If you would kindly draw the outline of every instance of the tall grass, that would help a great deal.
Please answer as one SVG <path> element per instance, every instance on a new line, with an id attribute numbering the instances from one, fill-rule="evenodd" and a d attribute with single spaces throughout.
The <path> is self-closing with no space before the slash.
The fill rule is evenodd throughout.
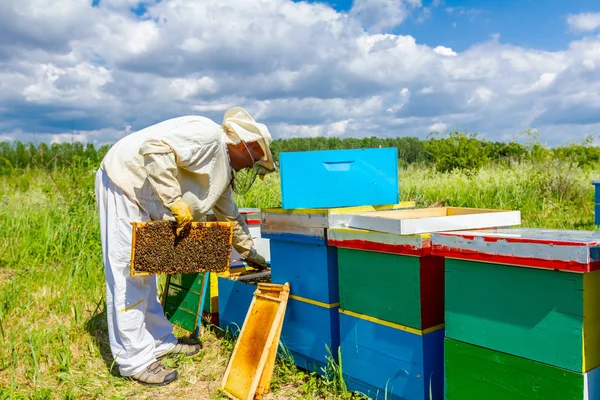
<path id="1" fill-rule="evenodd" d="M 119 377 L 107 345 L 104 304 L 105 290 L 98 222 L 93 187 L 94 170 L 81 168 L 50 170 L 30 169 L 16 170 L 0 179 L 0 398 L 119 398 L 147 393 L 145 389 Z M 593 229 L 593 190 L 591 180 L 600 177 L 600 167 L 583 169 L 563 161 L 550 160 L 509 165 L 490 165 L 474 172 L 436 172 L 433 168 L 412 166 L 400 170 L 401 200 L 415 200 L 419 207 L 438 205 L 513 209 L 522 210 L 524 226 L 576 229 Z M 226 355 L 212 354 L 210 361 L 197 361 L 189 366 L 180 383 L 166 391 L 151 392 L 150 397 L 196 389 L 203 379 L 219 381 L 219 370 L 208 373 L 203 370 L 213 364 L 224 370 L 227 359 Z M 280 205 L 278 176 L 268 176 L 264 183 L 259 181 L 245 196 L 235 196 L 240 207 L 271 207 Z M 282 390 L 297 378 L 279 374 Z M 329 387 L 340 389 L 344 384 L 337 379 Z M 215 394 L 218 385 L 214 381 L 207 391 Z"/>
<path id="2" fill-rule="evenodd" d="M 532 227 L 566 229 L 594 229 L 594 191 L 591 181 L 600 177 L 600 167 L 583 169 L 565 161 L 557 160 L 548 160 L 543 162 L 527 161 L 510 165 L 493 164 L 473 172 L 458 170 L 444 173 L 438 172 L 434 169 L 413 166 L 400 170 L 400 190 L 402 200 L 415 200 L 417 207 L 446 206 L 517 210 L 522 212 L 522 227 Z"/>

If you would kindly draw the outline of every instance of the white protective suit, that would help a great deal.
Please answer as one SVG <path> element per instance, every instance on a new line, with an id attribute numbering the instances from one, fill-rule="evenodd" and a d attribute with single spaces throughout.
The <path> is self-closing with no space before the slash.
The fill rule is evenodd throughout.
<path id="1" fill-rule="evenodd" d="M 242 257 L 256 256 L 256 252 L 249 230 L 234 201 L 231 183 L 232 175 L 227 148 L 228 143 L 258 140 L 266 155 L 260 161 L 270 170 L 274 169 L 269 145 L 271 138 L 265 126 L 257 123 L 242 109 L 235 108 L 226 112 L 223 126 L 203 117 L 188 116 L 171 119 L 131 134 L 117 142 L 107 153 L 97 174 L 95 183 L 100 221 L 107 290 L 107 314 L 110 345 L 122 376 L 133 376 L 155 361 L 156 357 L 169 351 L 176 343 L 171 324 L 166 318 L 157 296 L 156 276 L 129 276 L 132 232 L 130 222 L 165 219 L 175 220 L 167 207 L 182 198 L 190 207 L 195 221 L 212 209 L 220 221 L 236 221 L 233 234 L 233 246 Z"/>

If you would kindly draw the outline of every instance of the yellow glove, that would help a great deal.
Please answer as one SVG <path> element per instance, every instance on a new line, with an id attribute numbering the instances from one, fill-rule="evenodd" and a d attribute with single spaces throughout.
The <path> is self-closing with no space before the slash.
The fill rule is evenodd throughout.
<path id="1" fill-rule="evenodd" d="M 182 200 L 178 200 L 169 207 L 169 208 L 175 219 L 177 223 L 176 233 L 178 237 L 181 232 L 187 225 L 193 221 L 193 219 L 190 206 Z"/>

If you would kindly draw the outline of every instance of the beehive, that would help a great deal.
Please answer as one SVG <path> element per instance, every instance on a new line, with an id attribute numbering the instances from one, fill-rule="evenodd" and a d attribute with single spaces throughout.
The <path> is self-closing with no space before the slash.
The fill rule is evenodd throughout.
<path id="1" fill-rule="evenodd" d="M 445 398 L 449 400 L 505 400 L 509 399 L 524 400 L 592 400 L 600 398 L 600 368 L 596 368 L 588 373 L 578 373 L 535 361 L 462 342 L 449 339 L 445 339 Z"/>
<path id="2" fill-rule="evenodd" d="M 445 256 L 446 291 L 445 308 L 446 330 L 446 370 L 447 398 L 456 400 L 478 398 L 471 388 L 486 390 L 487 399 L 507 398 L 508 394 L 519 393 L 519 399 L 589 399 L 590 385 L 599 385 L 600 347 L 600 294 L 600 233 L 538 229 L 498 229 L 492 230 L 438 233 L 432 235 L 432 253 Z"/>
<path id="3" fill-rule="evenodd" d="M 398 161 L 397 148 L 380 148 L 376 149 L 331 150 L 325 151 L 287 152 L 280 153 L 281 185 L 282 206 L 286 209 L 323 208 L 371 205 L 393 204 L 399 202 Z"/>
<path id="4" fill-rule="evenodd" d="M 341 352 L 345 376 L 349 389 L 359 391 L 374 399 L 409 399 L 428 400 L 430 389 L 434 400 L 440 400 L 443 390 L 444 264 L 443 258 L 432 256 L 430 239 L 428 234 L 403 235 L 345 228 L 337 228 L 328 230 L 328 245 L 338 247 L 338 273 L 340 297 L 340 314 Z"/>
<path id="5" fill-rule="evenodd" d="M 441 400 L 443 395 L 443 345 L 444 331 L 441 326 L 425 330 L 418 330 L 369 317 L 341 310 L 340 315 L 341 357 L 342 357 L 344 378 L 349 390 L 361 392 L 374 400 Z"/>
<path id="6" fill-rule="evenodd" d="M 152 221 L 150 222 L 133 222 L 132 254 L 130 266 L 131 275 L 148 274 L 185 274 L 201 272 L 222 272 L 228 268 L 230 261 L 233 222 L 193 222 L 177 237 L 176 232 L 176 223 L 169 221 Z"/>

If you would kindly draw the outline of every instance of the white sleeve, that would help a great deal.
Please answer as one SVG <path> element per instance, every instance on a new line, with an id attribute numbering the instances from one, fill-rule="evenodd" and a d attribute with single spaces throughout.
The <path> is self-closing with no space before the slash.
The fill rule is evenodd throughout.
<path id="1" fill-rule="evenodd" d="M 230 185 L 227 190 L 222 194 L 213 207 L 213 211 L 218 221 L 226 221 L 235 222 L 233 230 L 232 244 L 235 249 L 242 257 L 246 258 L 251 254 L 256 253 L 253 240 L 248 227 L 235 202 L 233 196 L 233 192 Z"/>
<path id="2" fill-rule="evenodd" d="M 164 142 L 157 140 L 149 140 L 142 145 L 139 152 L 144 158 L 144 163 L 148 178 L 155 192 L 163 204 L 167 208 L 177 201 L 181 199 L 182 194 L 180 185 L 177 179 L 178 169 L 175 152 Z"/>

